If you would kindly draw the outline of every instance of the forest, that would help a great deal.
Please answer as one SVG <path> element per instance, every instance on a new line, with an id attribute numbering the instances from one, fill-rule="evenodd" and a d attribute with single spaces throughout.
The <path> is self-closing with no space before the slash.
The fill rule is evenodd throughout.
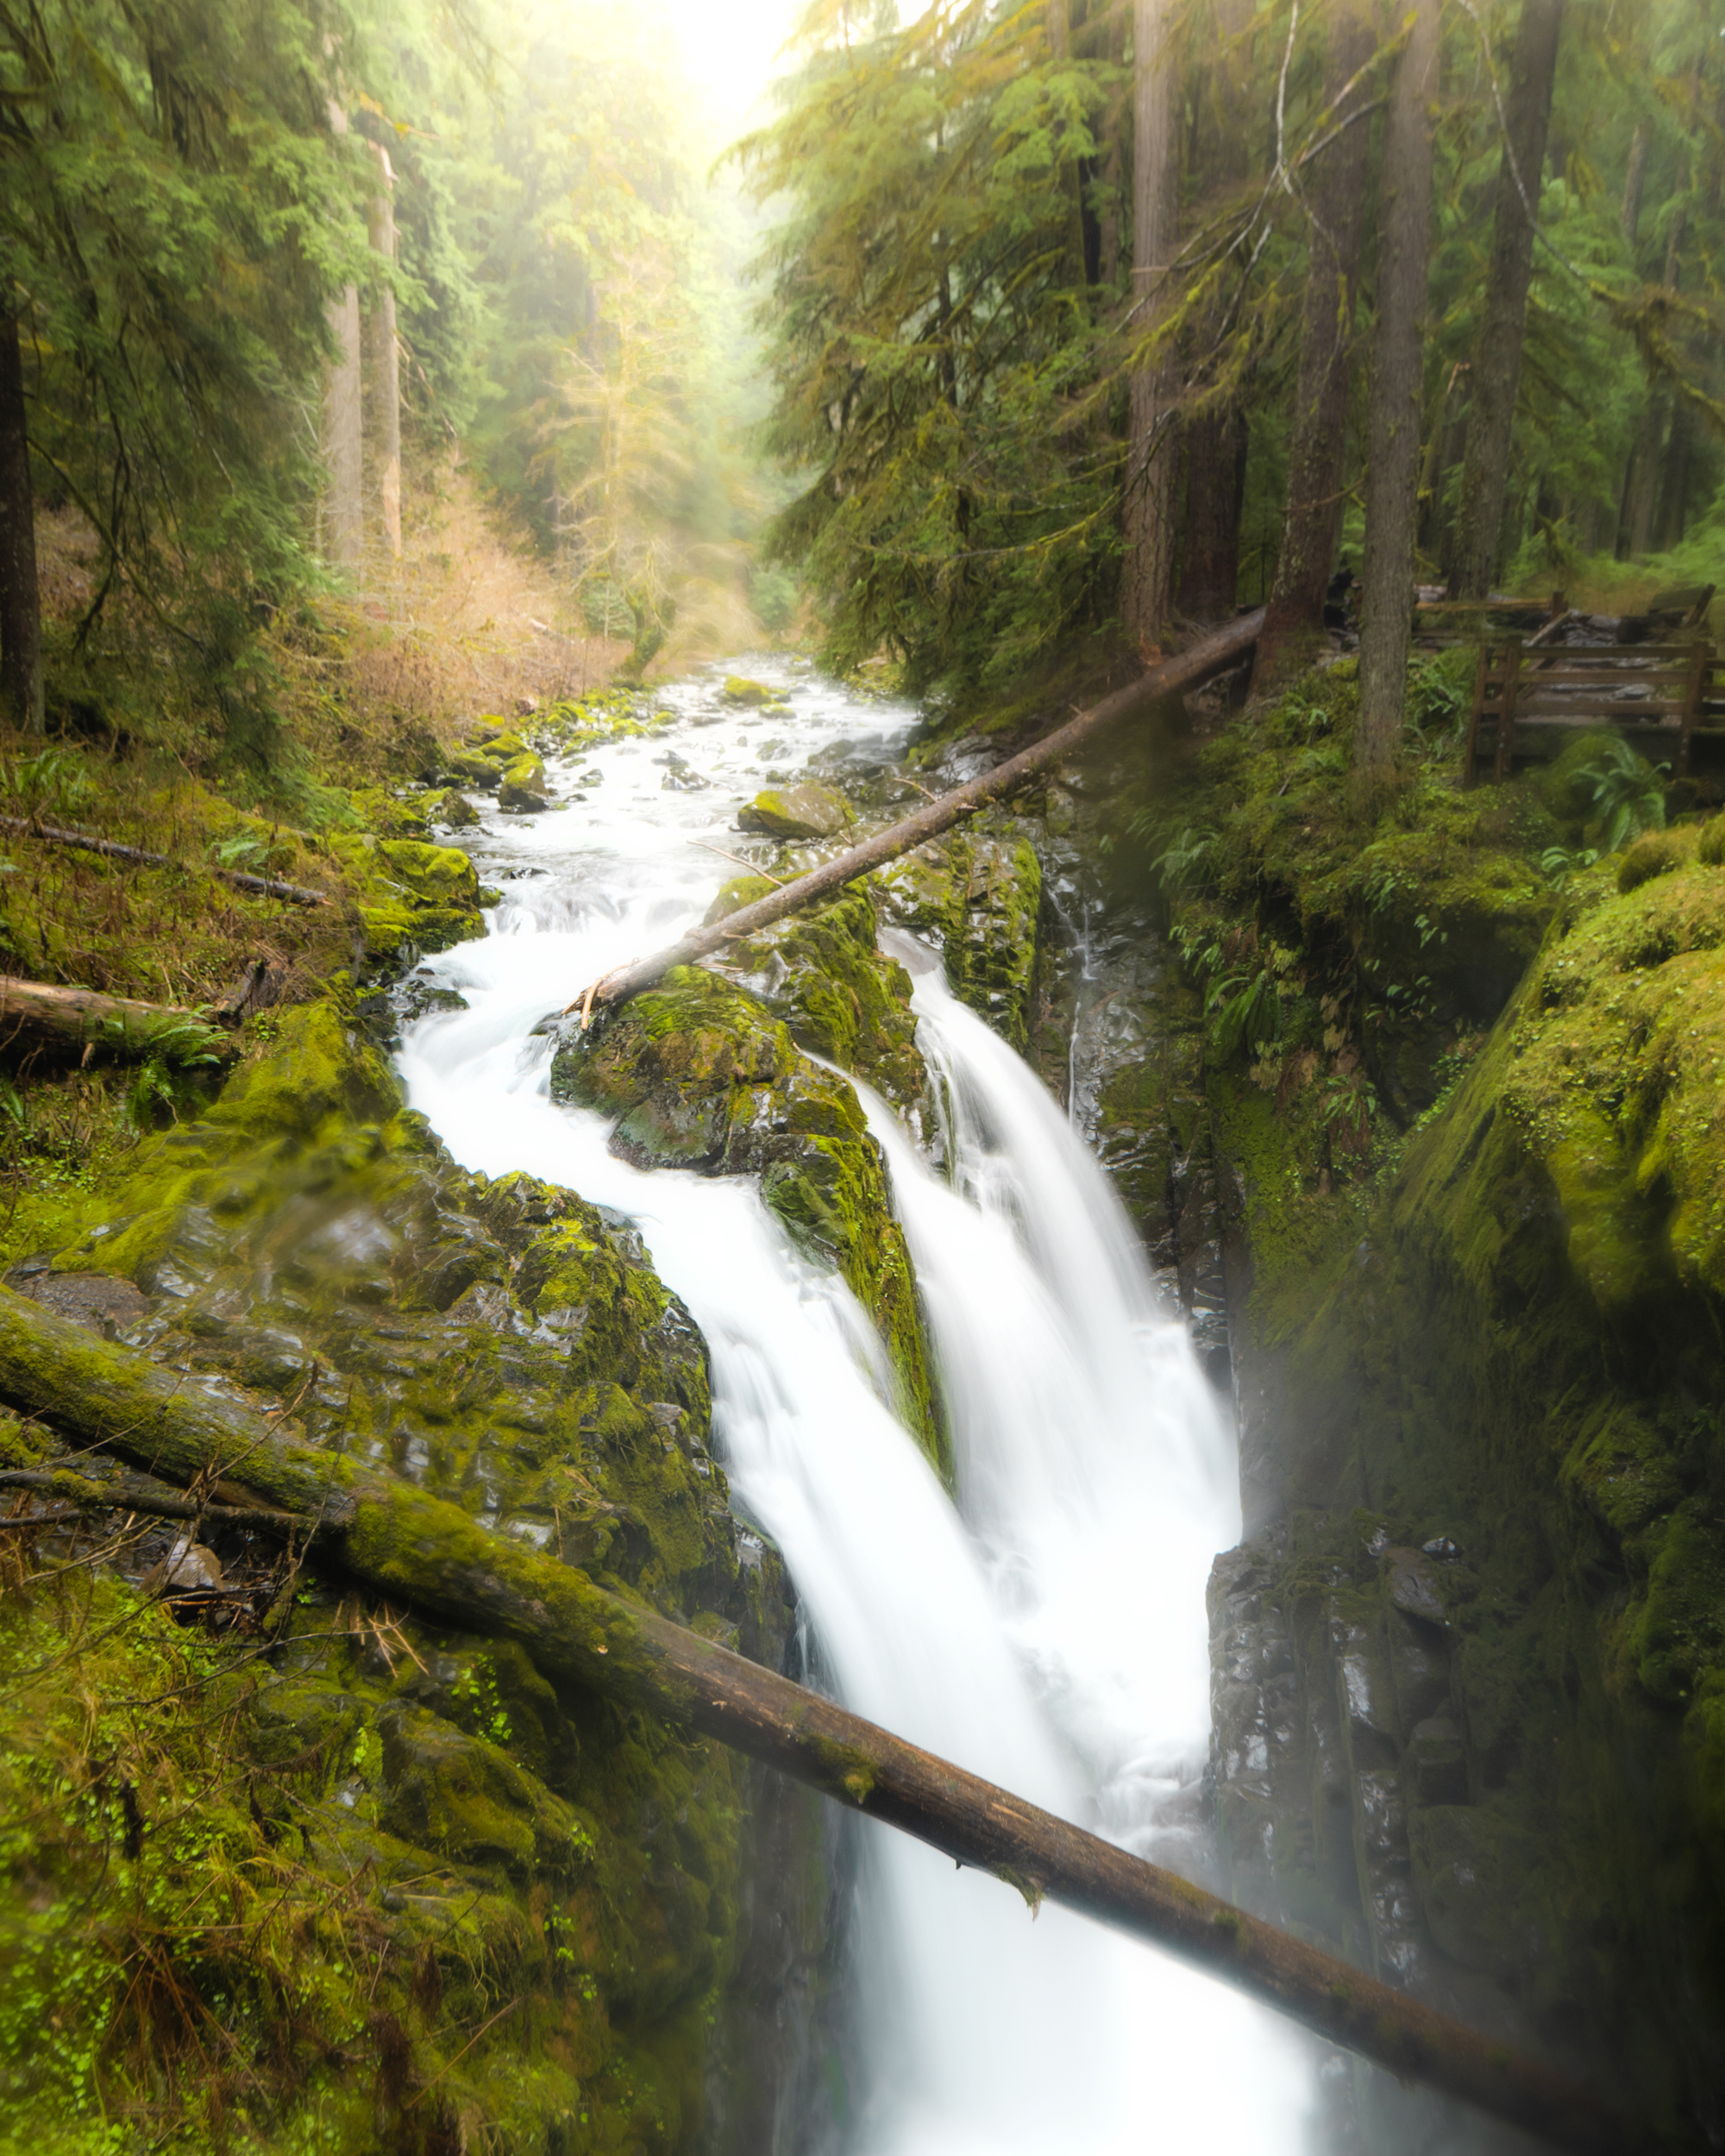
<path id="1" fill-rule="evenodd" d="M 0 0 L 0 2149 L 368 2156 L 1110 2156 L 1176 2129 L 1289 2156 L 1716 2147 L 1725 2107 L 1725 0 Z"/>

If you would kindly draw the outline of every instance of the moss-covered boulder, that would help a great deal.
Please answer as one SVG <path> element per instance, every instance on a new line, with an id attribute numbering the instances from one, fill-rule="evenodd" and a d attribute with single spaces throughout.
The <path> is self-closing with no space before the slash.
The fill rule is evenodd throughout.
<path id="1" fill-rule="evenodd" d="M 836 837 L 855 821 L 849 803 L 837 789 L 813 780 L 806 780 L 786 787 L 762 791 L 737 814 L 738 829 L 787 840 L 811 840 Z"/>
<path id="2" fill-rule="evenodd" d="M 872 1084 L 907 1115 L 917 1116 L 927 1097 L 927 1076 L 915 1043 L 915 1022 L 910 1009 L 911 981 L 902 967 L 879 950 L 874 905 L 868 892 L 854 886 L 831 905 L 801 911 L 728 949 L 728 965 L 787 1025 L 799 1044 Z"/>
<path id="3" fill-rule="evenodd" d="M 1034 846 L 1019 828 L 1005 825 L 961 830 L 918 849 L 880 873 L 875 881 L 888 917 L 940 950 L 953 992 L 1022 1053 L 1029 1040 L 1032 992 L 1037 968 L 1042 889 L 1041 868 Z"/>
<path id="4" fill-rule="evenodd" d="M 555 1051 L 551 1080 L 554 1095 L 616 1117 L 612 1150 L 639 1164 L 759 1176 L 763 1199 L 806 1256 L 840 1272 L 875 1319 L 888 1349 L 900 1395 L 896 1405 L 932 1457 L 945 1470 L 944 1441 L 937 1422 L 913 1276 L 902 1232 L 893 1215 L 884 1163 L 852 1087 L 798 1051 L 788 1028 L 756 999 L 707 971 L 681 968 L 585 1032 L 569 1032 Z"/>
<path id="5" fill-rule="evenodd" d="M 507 812 L 534 812 L 545 807 L 548 797 L 545 769 L 542 759 L 529 750 L 515 757 L 504 768 L 499 787 L 499 805 Z"/>
<path id="6" fill-rule="evenodd" d="M 457 849 L 410 839 L 378 838 L 368 833 L 337 832 L 328 842 L 354 893 L 365 949 L 374 963 L 385 962 L 404 950 L 436 950 L 484 932 L 477 874 L 467 856 Z"/>
<path id="7" fill-rule="evenodd" d="M 746 677 L 729 676 L 724 681 L 721 693 L 727 703 L 749 707 L 759 707 L 775 700 L 775 692 L 767 686 Z"/>

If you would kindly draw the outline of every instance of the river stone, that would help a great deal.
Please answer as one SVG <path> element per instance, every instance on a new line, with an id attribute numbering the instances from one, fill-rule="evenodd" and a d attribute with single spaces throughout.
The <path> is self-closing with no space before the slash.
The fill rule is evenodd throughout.
<path id="1" fill-rule="evenodd" d="M 537 755 L 526 750 L 505 768 L 499 785 L 499 805 L 507 812 L 532 812 L 543 809 L 548 803 L 544 764 Z"/>
<path id="2" fill-rule="evenodd" d="M 854 821 L 850 805 L 837 790 L 815 781 L 805 781 L 785 788 L 764 790 L 738 813 L 738 827 L 743 830 L 762 832 L 783 839 L 812 839 L 834 837 Z"/>
<path id="3" fill-rule="evenodd" d="M 725 680 L 722 693 L 726 702 L 748 706 L 759 707 L 774 700 L 774 692 L 766 686 L 746 677 L 731 676 Z"/>

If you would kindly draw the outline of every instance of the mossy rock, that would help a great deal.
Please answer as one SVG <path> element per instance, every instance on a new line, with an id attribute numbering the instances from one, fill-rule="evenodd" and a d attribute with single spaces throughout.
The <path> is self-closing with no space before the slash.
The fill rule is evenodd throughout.
<path id="1" fill-rule="evenodd" d="M 730 676 L 724 681 L 721 693 L 727 702 L 743 706 L 758 707 L 775 701 L 775 693 L 767 686 L 745 677 Z"/>
<path id="2" fill-rule="evenodd" d="M 530 812 L 543 809 L 547 801 L 546 772 L 542 760 L 530 751 L 519 754 L 505 768 L 499 791 L 499 805 L 507 812 Z"/>
<path id="3" fill-rule="evenodd" d="M 442 769 L 448 778 L 461 785 L 492 792 L 497 790 L 501 781 L 503 765 L 474 749 L 456 748 L 447 751 L 442 759 Z"/>
<path id="4" fill-rule="evenodd" d="M 850 805 L 836 788 L 810 780 L 784 788 L 763 790 L 737 814 L 738 829 L 787 840 L 812 840 L 835 837 L 855 821 Z"/>
<path id="5" fill-rule="evenodd" d="M 764 874 L 744 874 L 729 880 L 721 887 L 703 918 L 703 925 L 713 925 L 748 906 L 770 895 L 780 886 Z"/>
<path id="6" fill-rule="evenodd" d="M 1697 834 L 1691 829 L 1660 829 L 1643 833 L 1628 846 L 1617 866 L 1616 880 L 1619 891 L 1627 893 L 1697 856 Z"/>
<path id="7" fill-rule="evenodd" d="M 961 830 L 919 849 L 881 871 L 875 880 L 888 917 L 940 950 L 952 991 L 1022 1054 L 1029 1042 L 1032 991 L 1038 963 L 1042 892 L 1041 864 L 1030 840 L 1010 827 Z"/>
<path id="8" fill-rule="evenodd" d="M 467 829 L 476 825 L 480 821 L 479 812 L 463 793 L 454 787 L 428 794 L 424 805 L 428 822 L 437 822 L 453 829 Z"/>
<path id="9" fill-rule="evenodd" d="M 403 950 L 436 950 L 484 932 L 478 876 L 468 856 L 459 849 L 409 839 L 378 839 L 367 834 L 333 833 L 329 843 L 354 895 L 368 955 L 380 962 Z"/>
<path id="10" fill-rule="evenodd" d="M 682 968 L 582 1033 L 566 1034 L 553 1059 L 553 1094 L 615 1117 L 612 1150 L 642 1166 L 679 1166 L 710 1175 L 758 1175 L 763 1198 L 806 1256 L 840 1271 L 881 1332 L 899 1388 L 898 1408 L 929 1456 L 946 1471 L 949 1464 L 934 1409 L 927 1354 L 909 1256 L 894 1213 L 883 1162 L 851 1086 L 799 1052 L 787 1026 L 757 1000 L 704 969 Z"/>
<path id="11" fill-rule="evenodd" d="M 729 962 L 775 1013 L 787 1021 L 797 1043 L 875 1086 L 900 1111 L 915 1118 L 927 1098 L 927 1075 L 916 1046 L 909 975 L 878 949 L 875 909 L 867 892 L 855 887 L 825 907 L 804 909 L 728 950 Z"/>

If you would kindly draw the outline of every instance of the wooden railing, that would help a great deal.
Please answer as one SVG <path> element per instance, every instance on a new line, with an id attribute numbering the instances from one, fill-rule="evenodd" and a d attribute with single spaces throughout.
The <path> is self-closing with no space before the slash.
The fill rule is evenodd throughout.
<path id="1" fill-rule="evenodd" d="M 1688 774 L 1695 735 L 1725 730 L 1725 692 L 1717 651 L 1706 641 L 1532 649 L 1519 638 L 1482 646 L 1478 661 L 1465 766 L 1465 784 L 1471 786 L 1488 757 L 1493 779 L 1507 778 L 1515 755 L 1553 754 L 1564 734 L 1609 725 L 1635 736 L 1643 752 L 1666 749 L 1677 776 Z"/>

